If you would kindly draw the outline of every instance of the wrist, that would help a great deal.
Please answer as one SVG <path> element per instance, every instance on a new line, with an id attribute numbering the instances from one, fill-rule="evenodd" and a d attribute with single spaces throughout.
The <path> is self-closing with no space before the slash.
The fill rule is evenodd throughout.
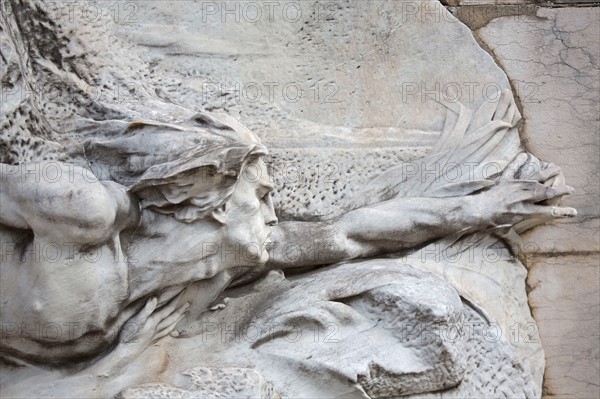
<path id="1" fill-rule="evenodd" d="M 476 228 L 483 229 L 489 227 L 492 223 L 491 211 L 493 212 L 490 202 L 486 200 L 485 196 L 481 194 L 476 194 L 465 197 L 465 206 L 466 220 L 468 225 Z"/>

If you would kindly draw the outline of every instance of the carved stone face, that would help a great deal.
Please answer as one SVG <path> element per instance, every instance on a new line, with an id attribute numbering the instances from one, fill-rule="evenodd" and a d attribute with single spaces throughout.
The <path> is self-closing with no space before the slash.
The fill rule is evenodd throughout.
<path id="1" fill-rule="evenodd" d="M 249 163 L 242 171 L 233 193 L 225 205 L 213 212 L 213 217 L 223 223 L 223 237 L 222 258 L 227 263 L 233 262 L 237 265 L 246 266 L 261 265 L 267 262 L 269 256 L 266 248 L 271 232 L 271 227 L 277 223 L 272 200 L 273 185 L 270 180 L 265 163 L 260 158 Z"/>

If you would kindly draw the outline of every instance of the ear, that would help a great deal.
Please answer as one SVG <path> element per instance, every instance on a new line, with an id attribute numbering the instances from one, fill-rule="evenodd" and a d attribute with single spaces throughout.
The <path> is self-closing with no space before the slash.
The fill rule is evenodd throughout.
<path id="1" fill-rule="evenodd" d="M 211 211 L 211 214 L 212 218 L 219 222 L 220 224 L 224 225 L 226 224 L 227 204 L 227 200 L 226 202 Z"/>

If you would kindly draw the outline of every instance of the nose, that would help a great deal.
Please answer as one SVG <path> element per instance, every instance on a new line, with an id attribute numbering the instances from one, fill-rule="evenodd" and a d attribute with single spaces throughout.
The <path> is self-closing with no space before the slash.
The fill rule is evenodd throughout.
<path id="1" fill-rule="evenodd" d="M 265 202 L 265 207 L 264 216 L 265 224 L 269 226 L 273 226 L 277 224 L 278 220 L 276 216 L 272 199 L 272 195 L 268 195 Z"/>

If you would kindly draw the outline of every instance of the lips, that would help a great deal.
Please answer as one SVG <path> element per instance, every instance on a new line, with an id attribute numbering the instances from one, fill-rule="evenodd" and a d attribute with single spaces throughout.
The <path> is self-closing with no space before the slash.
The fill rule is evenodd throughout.
<path id="1" fill-rule="evenodd" d="M 267 251 L 272 248 L 273 248 L 273 242 L 270 238 L 270 232 L 269 234 L 264 242 L 264 249 L 268 250 Z"/>

